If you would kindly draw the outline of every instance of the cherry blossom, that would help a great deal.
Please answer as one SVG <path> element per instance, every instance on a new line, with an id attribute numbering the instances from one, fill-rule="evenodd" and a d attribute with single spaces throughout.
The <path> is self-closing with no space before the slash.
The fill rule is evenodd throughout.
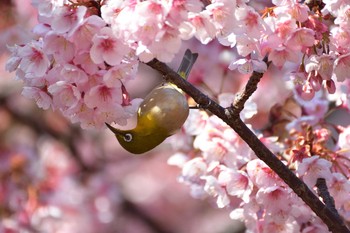
<path id="1" fill-rule="evenodd" d="M 21 58 L 18 68 L 22 70 L 23 72 L 32 74 L 39 77 L 44 75 L 47 71 L 49 67 L 50 63 L 48 56 L 46 55 L 42 49 L 42 41 L 37 41 L 39 42 L 34 42 L 23 47 L 18 48 L 18 54 Z"/>
<path id="2" fill-rule="evenodd" d="M 75 44 L 75 45 L 79 50 L 81 52 L 90 52 L 91 44 L 93 37 L 97 34 L 98 34 L 101 29 L 106 26 L 106 22 L 104 21 L 99 17 L 95 15 L 91 15 L 83 19 L 83 21 L 78 25 L 71 30 L 68 34 L 68 40 Z"/>
<path id="3" fill-rule="evenodd" d="M 129 51 L 128 47 L 122 43 L 122 42 L 115 39 L 111 29 L 108 27 L 106 27 L 101 29 L 99 34 L 94 36 L 92 39 L 93 44 L 90 52 L 92 61 L 97 64 L 99 64 L 105 62 L 110 65 L 112 66 L 117 64 L 120 63 L 124 55 L 128 53 Z"/>
<path id="4" fill-rule="evenodd" d="M 302 177 L 305 183 L 311 187 L 315 186 L 316 182 L 318 178 L 323 178 L 327 180 L 329 180 L 331 176 L 331 174 L 330 170 L 331 164 L 329 161 L 322 159 L 317 156 L 312 156 L 314 157 L 304 159 L 299 165 L 297 170 L 297 174 Z"/>
<path id="5" fill-rule="evenodd" d="M 22 93 L 22 95 L 30 99 L 34 99 L 39 107 L 44 109 L 48 109 L 51 105 L 52 104 L 52 100 L 51 98 L 46 91 L 41 89 L 37 87 L 24 87 Z"/>
<path id="6" fill-rule="evenodd" d="M 191 23 L 195 29 L 195 34 L 194 34 L 197 39 L 201 41 L 201 43 L 206 44 L 210 42 L 214 37 L 216 32 L 214 26 L 210 20 L 209 15 L 204 12 L 203 13 L 197 14 L 189 14 L 189 19 Z"/>
<path id="7" fill-rule="evenodd" d="M 74 107 L 78 102 L 81 97 L 81 94 L 76 87 L 66 82 L 62 81 L 58 81 L 58 82 L 52 85 L 48 88 L 48 92 L 53 96 L 52 101 L 53 101 L 53 105 L 58 107 L 62 109 L 67 108 Z"/>
<path id="8" fill-rule="evenodd" d="M 350 181 L 343 175 L 339 173 L 333 173 L 333 179 L 331 182 L 331 184 L 329 190 L 331 194 L 335 201 L 335 203 L 338 207 L 338 208 L 342 210 L 345 206 L 347 202 L 346 194 L 349 193 L 350 189 Z"/>
<path id="9" fill-rule="evenodd" d="M 218 176 L 218 180 L 221 185 L 226 187 L 226 190 L 229 195 L 239 197 L 237 198 L 242 198 L 243 201 L 247 203 L 249 202 L 250 195 L 252 191 L 253 187 L 253 185 L 251 181 L 245 173 L 241 171 L 236 171 L 232 169 L 224 169 Z"/>
<path id="10" fill-rule="evenodd" d="M 46 34 L 46 35 L 44 43 L 43 48 L 47 53 L 55 55 L 54 56 L 55 60 L 59 61 L 63 63 L 70 62 L 74 57 L 75 47 L 74 49 L 74 44 L 68 41 L 63 37 L 59 35 L 50 32 Z M 59 60 L 62 59 L 62 61 Z"/>
<path id="11" fill-rule="evenodd" d="M 285 213 L 289 212 L 291 205 L 291 204 L 286 197 L 289 197 L 288 192 L 291 192 L 290 191 L 278 186 L 269 186 L 271 187 L 264 188 L 260 188 L 256 195 L 257 201 L 259 203 L 264 205 L 266 209 L 266 211 L 272 214 L 280 212 L 285 212 Z M 284 217 L 282 216 L 277 216 L 280 217 Z"/>
<path id="12" fill-rule="evenodd" d="M 218 207 L 221 208 L 225 207 L 226 206 L 230 203 L 230 201 L 225 191 L 220 185 L 216 177 L 212 176 L 204 176 L 203 179 L 205 180 L 204 191 L 205 191 L 211 196 L 216 198 L 217 200 L 216 202 Z"/>
<path id="13" fill-rule="evenodd" d="M 265 72 L 267 69 L 266 63 L 262 61 L 253 59 L 239 59 L 236 61 L 232 61 L 230 65 L 229 64 L 229 69 L 233 70 L 237 69 L 240 73 L 245 74 L 252 74 L 254 70 L 260 73 L 261 73 Z"/>
<path id="14" fill-rule="evenodd" d="M 348 76 L 346 73 L 346 72 L 348 69 L 350 64 L 349 60 L 350 54 L 345 54 L 341 56 L 340 56 L 335 60 L 334 65 L 334 75 L 337 79 L 337 81 L 344 81 Z"/>
<path id="15" fill-rule="evenodd" d="M 232 32 L 235 28 L 236 22 L 236 18 L 234 17 L 235 1 L 213 1 L 212 3 L 207 6 L 206 5 L 206 10 L 209 14 L 212 22 L 213 22 L 217 32 L 216 36 L 220 42 L 221 43 L 227 46 L 231 46 L 231 47 L 235 45 L 235 34 Z"/>
<path id="16" fill-rule="evenodd" d="M 55 16 L 52 20 L 51 25 L 52 29 L 59 34 L 67 33 L 68 32 L 74 28 L 82 22 L 87 10 L 84 6 L 76 8 L 72 8 L 68 6 L 62 6 L 64 7 L 56 8 L 53 13 Z"/>

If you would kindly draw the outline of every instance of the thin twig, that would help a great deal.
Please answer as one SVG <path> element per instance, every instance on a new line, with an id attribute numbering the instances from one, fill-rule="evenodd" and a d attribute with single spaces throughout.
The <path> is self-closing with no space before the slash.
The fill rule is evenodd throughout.
<path id="1" fill-rule="evenodd" d="M 239 117 L 240 112 L 244 109 L 244 105 L 246 102 L 252 95 L 257 89 L 258 84 L 263 76 L 265 74 L 254 71 L 253 72 L 253 73 L 250 77 L 242 92 L 237 96 L 234 102 L 230 107 L 228 107 L 226 111 L 230 113 L 230 114 L 234 116 Z M 267 68 L 269 65 L 269 61 L 268 63 L 267 58 L 265 58 L 264 61 L 267 64 Z"/>
<path id="2" fill-rule="evenodd" d="M 344 222 L 319 200 L 319 198 L 290 170 L 267 148 L 245 124 L 239 117 L 239 115 L 232 115 L 228 114 L 229 111 L 221 106 L 204 94 L 190 83 L 188 82 L 165 64 L 155 59 L 146 64 L 161 73 L 164 77 L 164 79 L 176 85 L 194 99 L 200 106 L 206 106 L 206 109 L 224 121 L 246 142 L 255 153 L 257 157 L 263 161 L 275 172 L 279 175 L 279 176 L 323 221 L 333 233 L 350 233 L 349 229 L 345 226 Z"/>
<path id="3" fill-rule="evenodd" d="M 254 71 L 250 78 L 249 79 L 243 91 L 238 96 L 235 100 L 231 107 L 227 108 L 228 111 L 232 113 L 231 114 L 238 117 L 240 112 L 243 110 L 245 102 L 247 101 L 252 94 L 256 91 L 257 87 L 258 84 L 263 76 L 263 73 L 259 73 Z"/>
<path id="4" fill-rule="evenodd" d="M 317 189 L 317 193 L 322 199 L 325 205 L 335 214 L 339 216 L 340 219 L 340 216 L 338 212 L 335 207 L 335 203 L 333 198 L 330 194 L 327 187 L 326 180 L 323 178 L 318 178 L 316 184 Z"/>

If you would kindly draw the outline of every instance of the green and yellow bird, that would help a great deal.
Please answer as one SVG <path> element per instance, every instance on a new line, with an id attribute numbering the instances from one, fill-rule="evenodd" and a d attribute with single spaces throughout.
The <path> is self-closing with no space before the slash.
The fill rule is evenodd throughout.
<path id="1" fill-rule="evenodd" d="M 137 115 L 137 124 L 135 128 L 130 130 L 121 130 L 113 127 L 106 122 L 107 126 L 115 135 L 122 147 L 131 153 L 138 154 L 144 153 L 154 148 L 164 141 L 168 137 L 172 135 L 181 128 L 188 116 L 189 112 L 189 106 L 183 92 L 173 84 L 169 83 L 164 83 L 155 88 L 145 97 L 138 110 Z M 190 50 L 186 50 L 184 57 L 177 72 L 184 78 L 187 79 L 191 69 L 198 56 L 197 52 L 193 54 Z"/>

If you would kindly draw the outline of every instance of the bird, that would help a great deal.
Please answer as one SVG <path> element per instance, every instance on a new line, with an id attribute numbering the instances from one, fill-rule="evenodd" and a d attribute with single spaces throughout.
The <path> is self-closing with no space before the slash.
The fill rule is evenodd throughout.
<path id="1" fill-rule="evenodd" d="M 186 98 L 182 90 L 175 85 L 169 82 L 164 82 L 156 87 L 144 98 L 139 107 L 137 113 L 137 122 L 135 128 L 128 130 L 123 130 L 113 127 L 109 124 L 105 123 L 109 130 L 113 132 L 122 147 L 129 152 L 135 154 L 142 154 L 151 150 L 163 142 L 165 139 L 174 134 L 180 129 L 188 117 L 189 111 L 189 106 Z M 198 56 L 198 53 L 192 53 L 188 48 L 177 71 L 177 72 L 182 78 L 187 79 L 190 72 Z"/>

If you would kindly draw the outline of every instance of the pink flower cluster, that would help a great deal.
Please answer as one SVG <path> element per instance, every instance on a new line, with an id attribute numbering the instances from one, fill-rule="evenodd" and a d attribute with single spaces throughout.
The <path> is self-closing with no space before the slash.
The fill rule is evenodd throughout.
<path id="1" fill-rule="evenodd" d="M 348 10 L 349 9 L 347 1 L 323 1 L 324 5 L 322 11 L 311 11 L 306 4 L 291 0 L 286 1 L 273 1 L 274 8 L 266 9 L 262 19 L 252 7 L 240 7 L 235 11 L 235 15 L 237 22 L 236 27 L 232 32 L 235 39 L 231 46 L 236 46 L 238 54 L 244 57 L 233 61 L 230 65 L 230 69 L 237 69 L 243 74 L 255 71 L 262 72 L 266 71 L 265 65 L 260 63 L 263 56 L 267 56 L 274 66 L 287 70 L 293 82 L 301 97 L 306 100 L 310 100 L 314 97 L 316 92 L 321 90 L 322 86 L 332 95 L 336 89 L 336 82 L 343 82 L 348 76 L 346 71 L 350 69 L 348 42 L 349 29 Z"/>
<path id="2" fill-rule="evenodd" d="M 312 99 L 315 95 L 315 93 L 321 90 L 323 86 L 328 93 L 333 94 L 336 90 L 336 82 L 343 82 L 348 76 L 346 71 L 350 66 L 349 58 L 350 52 L 346 45 L 347 41 L 346 36 L 349 32 L 348 16 L 347 15 L 348 3 L 345 1 L 322 1 L 323 7 L 322 11 L 314 12 L 309 10 L 306 5 L 300 4 L 293 1 L 281 1 L 274 10 L 275 15 L 271 18 L 275 21 L 277 17 L 275 32 L 282 41 L 277 42 L 275 45 L 278 51 L 269 51 L 268 57 L 275 65 L 280 66 L 284 65 L 286 61 L 294 63 L 299 67 L 291 69 L 291 77 L 301 97 L 306 100 Z M 284 14 L 289 11 L 288 17 Z M 273 44 L 277 39 L 272 39 Z M 280 51 L 281 44 L 284 48 Z"/>
<path id="3" fill-rule="evenodd" d="M 321 11 L 314 12 L 306 5 L 293 0 L 281 1 L 273 1 L 274 7 L 265 9 L 263 16 L 251 5 L 247 5 L 244 1 L 216 0 L 204 5 L 200 0 L 142 1 L 80 1 L 55 0 L 49 1 L 37 0 L 33 2 L 39 12 L 39 25 L 33 29 L 38 38 L 27 44 L 11 47 L 12 55 L 7 64 L 7 70 L 16 72 L 17 78 L 25 81 L 23 95 L 36 100 L 37 105 L 45 109 L 58 109 L 73 122 L 79 122 L 84 127 L 102 127 L 104 122 L 124 124 L 136 111 L 141 99 L 131 99 L 125 87 L 126 82 L 135 77 L 139 61 L 146 62 L 156 58 L 164 62 L 171 62 L 180 49 L 183 41 L 194 37 L 204 45 L 216 39 L 224 46 L 235 48 L 239 57 L 231 62 L 229 69 L 237 69 L 242 73 L 249 74 L 254 71 L 265 72 L 268 68 L 262 60 L 266 55 L 275 67 L 287 70 L 294 83 L 296 88 L 303 99 L 311 99 L 324 86 L 330 93 L 334 93 L 336 88 L 335 80 L 339 82 L 346 80 L 350 62 L 347 39 L 349 32 L 347 13 L 348 9 L 346 2 L 323 1 L 325 5 Z"/>
<path id="4" fill-rule="evenodd" d="M 225 208 L 231 210 L 230 218 L 245 222 L 248 232 L 328 232 L 328 228 L 302 201 L 265 163 L 258 159 L 254 153 L 240 137 L 220 119 L 200 110 L 192 110 L 176 143 L 181 145 L 175 148 L 179 151 L 168 160 L 168 164 L 178 166 L 181 170 L 179 181 L 189 186 L 192 197 L 203 199 L 206 198 L 215 202 L 218 208 Z M 271 126 L 259 131 L 255 127 L 250 126 L 257 134 L 262 142 L 307 184 L 314 191 L 317 178 L 325 178 L 329 192 L 334 199 L 336 208 L 345 221 L 350 221 L 350 208 L 348 196 L 350 189 L 350 159 L 348 152 L 350 148 L 349 127 L 345 128 L 340 127 L 337 121 L 334 125 L 325 116 L 342 108 L 330 108 L 327 96 L 317 92 L 315 96 L 311 101 L 306 101 L 296 95 L 294 99 L 286 99 L 284 104 L 278 107 L 274 116 L 270 116 L 274 121 L 269 122 Z M 255 104 L 247 102 L 245 110 L 251 110 L 241 114 L 241 118 L 248 122 L 257 113 Z M 226 107 L 233 102 L 234 94 L 221 93 L 218 98 L 220 105 Z M 180 138 L 187 143 L 181 143 Z"/>
<path id="5" fill-rule="evenodd" d="M 278 176 L 265 163 L 258 159 L 254 153 L 240 137 L 220 119 L 215 116 L 209 116 L 203 111 L 191 111 L 190 116 L 185 124 L 183 132 L 186 136 L 186 140 L 192 140 L 193 146 L 182 147 L 182 152 L 178 152 L 169 159 L 167 163 L 181 167 L 181 174 L 179 180 L 190 187 L 191 195 L 196 198 L 209 198 L 215 201 L 218 207 L 232 210 L 230 217 L 245 222 L 248 232 L 328 232 L 328 228 Z M 297 120 L 291 122 L 290 130 L 286 129 L 285 133 L 292 132 L 288 140 L 284 142 L 276 137 L 260 135 L 260 140 L 306 183 L 313 190 L 318 178 L 325 178 L 330 193 L 334 199 L 336 207 L 340 214 L 346 221 L 350 221 L 350 208 L 348 196 L 350 189 L 349 171 L 350 167 L 349 151 L 350 147 L 349 127 L 340 130 L 339 140 L 333 147 L 329 147 L 332 135 L 330 130 L 322 123 L 323 119 L 316 119 L 312 121 L 314 130 Z M 313 136 L 313 140 L 306 138 L 311 132 Z M 321 106 L 323 102 L 319 101 L 317 109 Z M 309 114 L 315 114 L 312 110 Z"/>
<path id="6" fill-rule="evenodd" d="M 203 9 L 203 5 L 199 0 L 147 1 L 51 1 L 37 0 L 32 2 L 39 12 L 39 24 L 33 30 L 38 38 L 24 45 L 16 45 L 10 48 L 12 55 L 8 61 L 6 67 L 8 71 L 16 71 L 16 77 L 24 82 L 23 95 L 36 101 L 40 108 L 59 110 L 73 122 L 79 122 L 83 128 L 97 128 L 102 127 L 104 122 L 113 122 L 123 125 L 136 111 L 141 99 L 131 99 L 125 85 L 130 80 L 135 77 L 139 61 L 147 62 L 154 58 L 167 62 L 172 60 L 181 47 L 182 41 L 195 37 L 205 45 L 217 36 L 230 42 L 232 36 L 230 32 L 233 25 L 229 19 L 236 5 L 230 1 L 217 1 Z"/>
<path id="7" fill-rule="evenodd" d="M 16 71 L 17 78 L 23 80 L 25 86 L 22 93 L 26 97 L 34 99 L 40 108 L 59 110 L 73 122 L 79 122 L 83 128 L 99 128 L 104 126 L 104 122 L 115 122 L 122 125 L 126 123 L 126 119 L 133 115 L 136 111 L 141 99 L 135 99 L 131 100 L 124 84 L 135 76 L 137 70 L 138 62 L 132 50 L 121 40 L 114 36 L 111 29 L 103 19 L 91 13 L 89 8 L 66 2 L 54 1 L 50 3 L 46 1 L 37 1 L 37 6 L 39 10 L 39 24 L 34 28 L 34 32 L 38 35 L 38 39 L 27 44 L 10 48 L 13 56 L 8 60 L 6 68 L 10 71 Z"/>

